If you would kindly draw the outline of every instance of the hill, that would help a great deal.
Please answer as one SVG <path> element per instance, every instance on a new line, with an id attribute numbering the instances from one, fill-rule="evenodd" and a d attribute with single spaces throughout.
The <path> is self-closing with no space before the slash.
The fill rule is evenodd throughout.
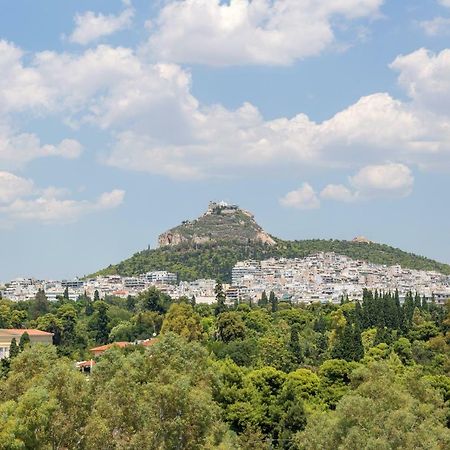
<path id="1" fill-rule="evenodd" d="M 406 252 L 389 246 L 359 239 L 353 241 L 335 240 L 310 240 L 288 241 L 275 238 L 266 233 L 255 221 L 252 214 L 235 206 L 211 203 L 206 213 L 194 221 L 187 221 L 159 236 L 159 248 L 144 250 L 115 265 L 112 265 L 90 276 L 116 274 L 131 276 L 155 270 L 165 270 L 177 273 L 180 279 L 189 281 L 200 278 L 219 278 L 225 281 L 231 281 L 231 269 L 237 261 L 248 259 L 262 260 L 272 257 L 281 258 L 304 257 L 317 252 L 333 252 L 355 259 L 365 260 L 373 263 L 391 265 L 398 264 L 405 268 L 421 270 L 432 270 L 450 275 L 450 266 L 425 257 Z"/>
<path id="2" fill-rule="evenodd" d="M 218 203 L 210 202 L 207 211 L 197 219 L 190 221 L 185 221 L 180 225 L 167 231 L 159 236 L 158 243 L 161 246 L 176 246 L 182 244 L 193 246 L 201 245 L 211 243 L 233 242 L 241 244 L 256 244 L 263 243 L 271 246 L 276 245 L 275 240 L 258 225 L 254 219 L 254 216 L 249 212 L 240 208 L 236 205 L 232 205 L 222 202 Z"/>

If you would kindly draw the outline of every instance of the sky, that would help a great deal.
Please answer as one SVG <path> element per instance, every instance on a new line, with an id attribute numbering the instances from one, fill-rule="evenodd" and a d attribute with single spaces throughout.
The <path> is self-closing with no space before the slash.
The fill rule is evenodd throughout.
<path id="1" fill-rule="evenodd" d="M 156 246 L 157 236 L 169 228 L 203 213 L 210 200 L 231 202 L 253 212 L 257 221 L 271 234 L 284 239 L 351 239 L 357 235 L 450 263 L 450 208 L 450 0 L 64 0 L 0 0 L 0 281 L 20 277 L 64 279 L 87 274 L 121 260 L 144 248 Z"/>

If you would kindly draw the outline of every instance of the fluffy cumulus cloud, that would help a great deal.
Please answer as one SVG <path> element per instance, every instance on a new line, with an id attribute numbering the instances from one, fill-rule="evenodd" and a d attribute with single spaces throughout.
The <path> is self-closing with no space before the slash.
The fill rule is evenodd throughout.
<path id="1" fill-rule="evenodd" d="M 392 163 L 381 165 L 373 165 L 362 168 L 357 174 L 350 178 L 350 182 L 360 196 L 364 197 L 381 196 L 385 195 L 399 197 L 403 197 L 409 195 L 412 190 L 414 182 L 414 178 L 409 168 L 402 164 L 396 164 Z"/>
<path id="2" fill-rule="evenodd" d="M 356 201 L 358 197 L 356 193 L 349 188 L 341 184 L 329 184 L 320 192 L 320 197 L 327 200 L 334 200 L 334 201 L 350 203 Z"/>
<path id="3" fill-rule="evenodd" d="M 364 166 L 353 176 L 349 177 L 349 187 L 342 184 L 329 184 L 321 191 L 320 196 L 323 199 L 349 203 L 359 201 L 369 200 L 375 198 L 401 198 L 410 195 L 413 189 L 414 181 L 414 177 L 409 167 L 398 163 L 389 163 L 385 164 Z"/>
<path id="4" fill-rule="evenodd" d="M 82 45 L 87 45 L 103 37 L 109 36 L 119 31 L 131 27 L 134 14 L 134 10 L 128 1 L 126 3 L 127 8 L 118 15 L 106 15 L 89 11 L 75 16 L 75 29 L 69 37 L 69 41 Z"/>
<path id="5" fill-rule="evenodd" d="M 295 190 L 288 192 L 285 196 L 280 199 L 280 204 L 285 207 L 301 209 L 305 210 L 308 209 L 318 209 L 320 206 L 320 201 L 316 193 L 312 187 L 309 183 L 304 183 L 301 187 Z"/>
<path id="6" fill-rule="evenodd" d="M 31 180 L 22 178 L 8 172 L 0 171 L 0 204 L 5 204 L 9 203 L 22 196 L 26 196 L 30 194 L 34 191 L 34 185 Z"/>
<path id="7" fill-rule="evenodd" d="M 22 51 L 12 44 L 0 41 L 0 65 L 2 72 L 0 83 L 0 167 L 13 167 L 44 156 L 78 157 L 83 149 L 77 141 L 66 140 L 54 145 L 43 144 L 36 135 L 19 131 L 9 123 L 19 113 L 29 112 L 39 116 L 62 117 L 65 122 L 81 128 L 87 124 L 102 130 L 111 137 L 110 150 L 103 155 L 103 163 L 116 167 L 185 179 L 245 173 L 250 168 L 255 171 L 314 167 L 329 170 L 346 168 L 350 172 L 365 166 L 362 176 L 352 176 L 347 184 L 327 186 L 320 194 L 321 198 L 351 202 L 381 191 L 374 184 L 381 172 L 398 179 L 403 176 L 406 184 L 394 185 L 387 191 L 405 195 L 410 191 L 412 175 L 407 167 L 418 167 L 425 170 L 450 169 L 450 49 L 435 54 L 423 49 L 396 58 L 390 67 L 399 73 L 399 82 L 409 98 L 402 101 L 382 92 L 365 96 L 325 121 L 315 122 L 303 113 L 266 121 L 256 106 L 246 102 L 236 109 L 228 109 L 220 105 L 203 105 L 192 93 L 190 72 L 173 63 L 152 63 L 140 52 L 129 48 L 101 45 L 76 53 L 40 52 L 25 59 Z M 337 1 L 314 2 L 316 8 L 353 17 L 375 10 L 380 2 Z M 223 14 L 243 10 L 247 14 L 255 8 L 285 11 L 280 2 L 242 1 L 228 3 L 207 2 Z M 286 196 L 282 203 L 318 205 L 318 195 L 307 185 Z M 167 3 L 167 7 L 184 9 L 188 4 L 195 6 L 200 0 Z M 371 188 L 362 184 L 363 175 L 372 181 Z M 294 3 L 285 1 L 285 8 L 294 8 Z M 310 202 L 301 200 L 309 192 Z"/>
<path id="8" fill-rule="evenodd" d="M 13 134 L 7 131 L 3 133 L 0 126 L 0 163 L 2 167 L 16 167 L 24 164 L 36 158 L 55 156 L 70 159 L 75 159 L 82 153 L 82 146 L 78 141 L 70 139 L 65 139 L 56 145 L 50 145 L 48 144 L 42 145 L 39 138 L 34 134 L 27 133 Z"/>
<path id="9" fill-rule="evenodd" d="M 391 65 L 391 68 L 399 72 L 399 83 L 406 91 L 413 101 L 416 107 L 439 114 L 444 114 L 450 117 L 450 49 L 445 49 L 438 53 L 434 53 L 422 48 L 409 54 L 398 56 Z"/>
<path id="10" fill-rule="evenodd" d="M 347 22 L 355 19 L 376 17 L 384 0 L 324 0 L 320 1 L 302 0 L 232 0 L 225 2 L 218 0 L 171 0 L 166 3 L 152 27 L 148 48 L 151 55 L 160 60 L 181 63 L 196 63 L 214 65 L 258 64 L 281 65 L 289 64 L 299 59 L 318 54 L 333 43 L 335 39 L 332 21 L 337 17 Z"/>
<path id="11" fill-rule="evenodd" d="M 86 214 L 109 209 L 113 209 L 121 205 L 124 199 L 125 192 L 121 189 L 103 193 L 94 201 L 66 199 L 69 192 L 65 189 L 50 187 L 40 190 L 31 180 L 23 178 L 11 173 L 2 171 L 0 175 L 0 218 L 7 221 L 30 220 L 48 223 L 67 223 L 75 221 Z"/>

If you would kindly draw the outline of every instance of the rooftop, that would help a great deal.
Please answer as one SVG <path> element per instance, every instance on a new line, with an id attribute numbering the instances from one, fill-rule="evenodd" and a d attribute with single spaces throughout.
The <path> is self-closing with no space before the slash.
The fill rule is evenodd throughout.
<path id="1" fill-rule="evenodd" d="M 20 336 L 26 332 L 30 336 L 53 336 L 53 333 L 51 333 L 35 329 L 0 329 L 0 334 L 7 335 Z"/>

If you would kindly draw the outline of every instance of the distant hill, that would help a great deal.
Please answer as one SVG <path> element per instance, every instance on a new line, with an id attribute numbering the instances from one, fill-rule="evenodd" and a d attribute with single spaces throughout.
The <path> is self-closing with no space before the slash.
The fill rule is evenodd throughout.
<path id="1" fill-rule="evenodd" d="M 255 221 L 252 214 L 235 206 L 222 203 L 210 203 L 206 213 L 194 221 L 185 221 L 180 225 L 160 235 L 158 240 L 159 248 L 141 251 L 116 265 L 112 265 L 90 276 L 116 274 L 131 276 L 155 270 L 166 270 L 178 273 L 180 280 L 192 280 L 200 278 L 219 278 L 226 282 L 231 281 L 231 269 L 237 261 L 248 259 L 262 260 L 272 257 L 281 258 L 304 257 L 317 252 L 333 252 L 353 258 L 380 264 L 393 265 L 398 264 L 405 268 L 421 270 L 432 270 L 450 275 L 450 265 L 440 263 L 428 258 L 410 253 L 385 245 L 371 242 L 366 239 L 358 238 L 353 241 L 335 240 L 313 240 L 285 241 L 271 236 L 262 229 Z"/>

